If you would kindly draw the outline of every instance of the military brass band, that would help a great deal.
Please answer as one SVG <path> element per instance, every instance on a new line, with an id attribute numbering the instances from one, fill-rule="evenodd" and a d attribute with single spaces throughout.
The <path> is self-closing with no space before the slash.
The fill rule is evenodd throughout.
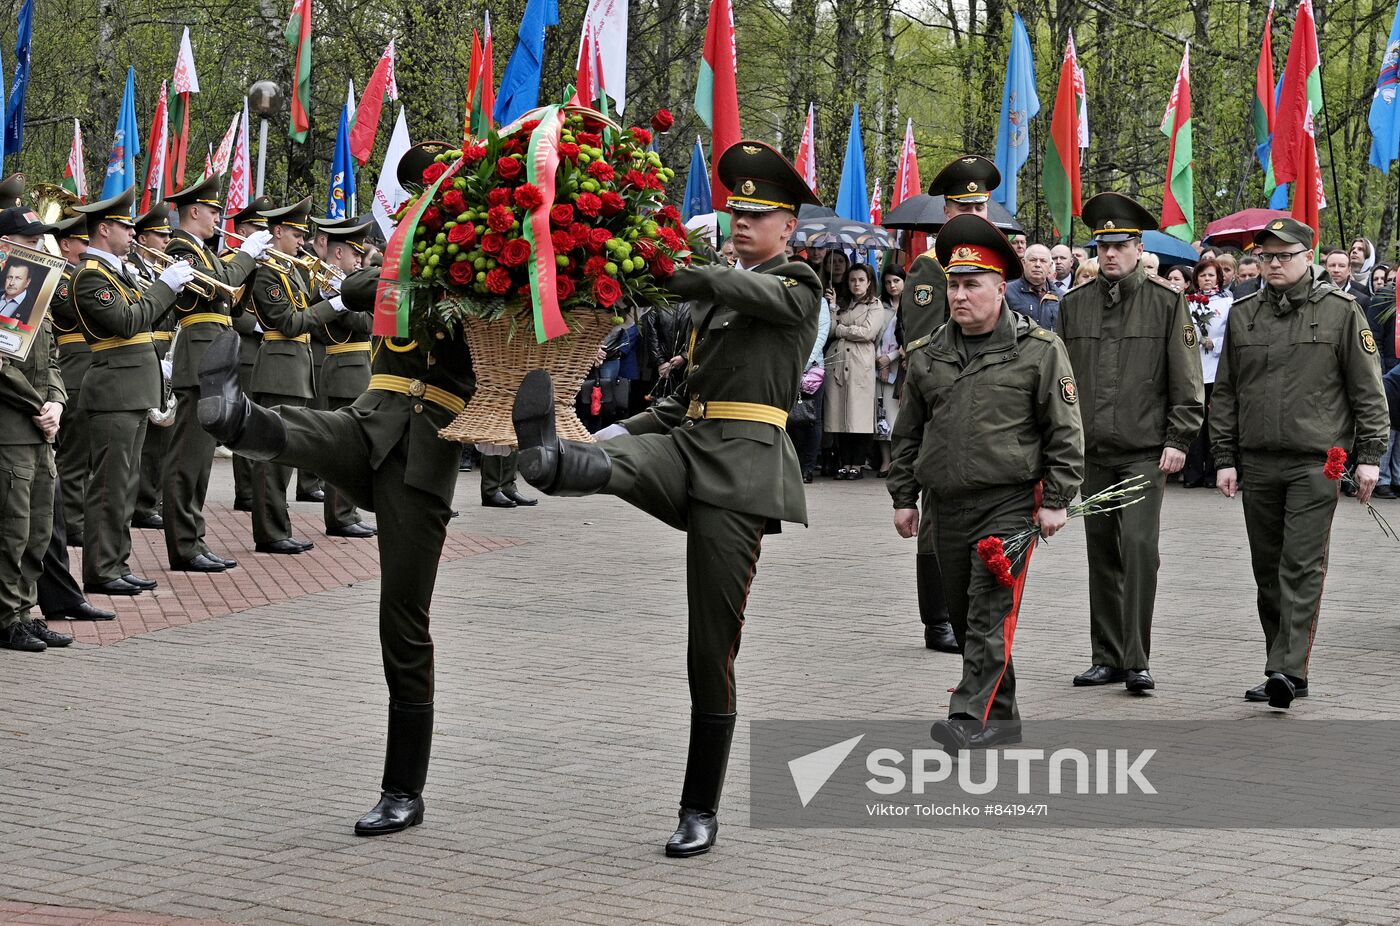
<path id="1" fill-rule="evenodd" d="M 82 547 L 85 591 L 131 597 L 157 585 L 131 570 L 131 529 L 162 529 L 171 570 L 222 574 L 238 563 L 207 544 L 204 511 L 216 444 L 234 451 L 235 508 L 249 512 L 256 553 L 298 555 L 314 545 L 293 535 L 287 498 L 293 468 L 313 468 L 323 480 L 327 535 L 378 540 L 383 575 L 378 624 L 390 708 L 381 798 L 355 825 L 357 835 L 383 835 L 422 823 L 434 717 L 433 647 L 428 618 L 457 476 L 459 447 L 438 434 L 470 401 L 477 385 L 464 336 L 428 343 L 370 334 L 378 269 L 362 267 L 369 220 L 313 221 L 309 199 L 282 205 L 263 198 L 233 216 L 222 255 L 211 247 L 224 221 L 216 176 L 169 194 L 166 205 L 136 217 L 132 190 L 96 203 L 68 203 L 45 187 L 44 221 L 13 205 L 0 214 L 0 228 L 18 242 L 49 236 L 68 263 L 32 355 L 1 366 L 0 465 L 35 475 L 4 500 L 8 529 L 0 546 L 0 645 L 34 651 L 71 642 L 33 617 L 44 554 L 56 535 Z M 947 205 L 932 248 L 913 258 L 901 302 L 908 369 L 887 478 L 898 535 L 915 539 L 917 598 L 928 648 L 961 655 L 962 676 L 930 735 L 948 750 L 981 749 L 1022 741 L 1012 650 L 1035 539 L 1002 580 L 986 567 L 979 543 L 1032 525 L 1046 539 L 1065 527 L 1074 499 L 1132 479 L 1145 487 L 1138 503 L 1088 519 L 1090 667 L 1068 681 L 1079 688 L 1116 684 L 1139 696 L 1155 689 L 1150 663 L 1164 485 L 1204 426 L 1205 396 L 1195 329 L 1182 296 L 1143 270 L 1142 232 L 1157 228 L 1153 215 L 1128 196 L 1105 191 L 1085 202 L 1082 217 L 1097 245 L 1101 276 L 1063 293 L 1052 331 L 1008 307 L 1005 287 L 1022 276 L 1021 257 L 986 213 L 1000 175 L 988 159 L 967 154 L 946 165 L 928 188 Z M 690 746 L 668 856 L 695 856 L 712 848 L 738 710 L 736 661 L 764 538 L 809 520 L 801 472 L 786 426 L 818 328 L 824 289 L 816 272 L 788 248 L 800 206 L 821 203 L 786 158 L 762 141 L 741 141 L 720 156 L 737 264 L 681 267 L 667 284 L 693 325 L 683 381 L 671 396 L 582 442 L 560 439 L 554 425 L 556 383 L 543 371 L 529 371 L 513 402 L 519 476 L 549 496 L 613 495 L 686 535 Z M 1247 485 L 1243 506 L 1265 643 L 1264 680 L 1244 696 L 1282 710 L 1306 695 L 1337 488 L 1322 471 L 1330 447 L 1353 448 L 1361 500 L 1369 499 L 1389 431 L 1374 338 L 1356 301 L 1312 269 L 1313 230 L 1292 219 L 1276 219 L 1254 239 L 1268 285 L 1234 304 L 1221 357 L 1208 430 L 1226 497 Z M 412 187 L 446 143 L 421 142 L 402 158 L 400 181 Z M 59 614 L 111 618 L 84 603 Z"/>

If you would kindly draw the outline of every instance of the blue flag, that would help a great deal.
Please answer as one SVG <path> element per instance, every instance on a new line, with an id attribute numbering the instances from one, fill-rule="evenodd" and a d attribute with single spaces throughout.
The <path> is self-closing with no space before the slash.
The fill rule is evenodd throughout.
<path id="1" fill-rule="evenodd" d="M 1040 110 L 1031 46 L 1025 26 L 1017 12 L 1013 18 L 1013 28 L 1010 54 L 1008 62 L 994 160 L 1001 175 L 1001 183 L 991 194 L 991 198 L 1005 206 L 1013 215 L 1018 211 L 1018 173 L 1028 159 L 1030 151 L 1029 131 L 1030 121 Z"/>
<path id="2" fill-rule="evenodd" d="M 140 137 L 135 108 L 135 90 L 134 67 L 129 67 L 124 95 L 119 113 L 101 195 L 105 199 L 119 194 L 137 183 L 136 161 L 141 152 Z"/>
<path id="3" fill-rule="evenodd" d="M 710 181 L 710 172 L 705 160 L 703 143 L 697 137 L 690 164 L 684 196 L 682 215 L 685 221 L 697 215 L 714 213 Z"/>
<path id="4" fill-rule="evenodd" d="M 5 143 L 5 134 L 3 130 L 0 130 L 0 176 L 4 176 L 3 163 L 7 153 Z M 3 74 L 3 56 L 0 54 L 0 74 Z"/>
<path id="5" fill-rule="evenodd" d="M 15 47 L 16 61 L 14 78 L 6 110 L 4 151 L 14 155 L 23 150 L 25 107 L 30 70 L 30 50 L 33 26 L 34 0 L 26 0 L 19 12 L 17 37 Z"/>
<path id="6" fill-rule="evenodd" d="M 356 186 L 352 155 L 350 151 L 350 109 L 347 103 L 342 108 L 332 162 L 326 214 L 327 219 L 340 219 L 349 216 L 349 204 L 355 202 Z"/>
<path id="7" fill-rule="evenodd" d="M 834 207 L 837 216 L 862 222 L 870 222 L 870 199 L 866 179 L 866 171 L 858 103 L 853 108 L 836 201 Z"/>
<path id="8" fill-rule="evenodd" d="M 1400 8 L 1397 8 L 1381 65 L 1368 118 L 1368 123 L 1373 136 L 1369 159 L 1370 163 L 1384 173 L 1388 173 L 1390 163 L 1400 156 L 1400 104 L 1397 100 L 1397 93 L 1400 89 Z"/>
<path id="9" fill-rule="evenodd" d="M 493 116 L 497 125 L 508 125 L 521 115 L 537 106 L 544 53 L 545 36 L 547 27 L 559 24 L 558 0 L 528 0 L 517 33 L 517 42 L 504 72 L 496 98 Z"/>

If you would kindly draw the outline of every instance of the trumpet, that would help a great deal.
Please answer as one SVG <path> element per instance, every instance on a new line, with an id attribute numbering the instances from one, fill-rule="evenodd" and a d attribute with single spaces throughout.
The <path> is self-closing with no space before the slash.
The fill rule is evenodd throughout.
<path id="1" fill-rule="evenodd" d="M 222 296 L 227 298 L 234 305 L 241 300 L 244 294 L 245 286 L 233 287 L 204 272 L 194 269 L 194 278 L 185 287 L 202 298 L 213 299 Z M 139 243 L 133 243 L 132 248 L 145 260 L 153 265 L 160 273 L 178 261 L 164 252 L 146 246 Z"/>
<path id="2" fill-rule="evenodd" d="M 284 273 L 290 273 L 294 269 L 301 269 L 310 274 L 315 270 L 318 257 L 288 255 L 270 247 L 256 263 Z M 224 237 L 236 246 L 248 239 L 233 232 L 227 232 Z"/>

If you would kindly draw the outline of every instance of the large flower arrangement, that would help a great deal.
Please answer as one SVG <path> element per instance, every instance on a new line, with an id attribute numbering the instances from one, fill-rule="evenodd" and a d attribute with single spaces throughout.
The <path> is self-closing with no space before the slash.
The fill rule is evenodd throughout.
<path id="1" fill-rule="evenodd" d="M 667 202 L 667 185 L 675 175 L 650 148 L 652 132 L 638 126 L 624 131 L 599 113 L 578 108 L 547 107 L 459 149 L 445 152 L 423 171 L 423 190 L 400 210 L 399 254 L 392 245 L 386 264 L 398 258 L 397 288 L 404 295 L 399 312 L 407 315 L 408 334 L 423 342 L 458 329 L 466 318 L 533 320 L 536 338 L 541 342 L 567 329 L 563 313 L 586 310 L 618 315 L 626 304 L 664 304 L 672 300 L 663 283 L 693 254 L 679 211 Z M 651 120 L 656 130 L 669 129 L 672 119 L 663 109 Z M 426 288 L 428 298 L 410 298 Z"/>

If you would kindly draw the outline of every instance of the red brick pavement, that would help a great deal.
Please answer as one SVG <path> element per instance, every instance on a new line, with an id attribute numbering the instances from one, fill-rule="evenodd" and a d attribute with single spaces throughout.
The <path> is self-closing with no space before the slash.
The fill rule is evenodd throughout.
<path id="1" fill-rule="evenodd" d="M 206 542 L 218 553 L 238 560 L 239 566 L 224 573 L 206 574 L 169 571 L 162 530 L 132 530 L 132 567 L 136 574 L 159 582 L 159 588 L 134 597 L 89 595 L 92 604 L 118 613 L 115 622 L 53 622 L 54 629 L 73 634 L 78 642 L 109 645 L 135 635 L 206 620 L 377 578 L 380 572 L 377 541 L 326 537 L 320 505 L 294 504 L 291 511 L 294 536 L 315 542 L 315 549 L 295 556 L 254 553 L 249 515 L 219 504 L 206 507 Z M 441 561 L 452 561 L 519 545 L 525 541 L 479 536 L 449 527 Z M 80 581 L 82 550 L 70 547 L 72 572 Z"/>
<path id="2" fill-rule="evenodd" d="M 210 919 L 193 919 L 140 912 L 121 912 L 72 907 L 0 901 L 0 922 L 8 926 L 229 926 L 226 922 Z"/>

